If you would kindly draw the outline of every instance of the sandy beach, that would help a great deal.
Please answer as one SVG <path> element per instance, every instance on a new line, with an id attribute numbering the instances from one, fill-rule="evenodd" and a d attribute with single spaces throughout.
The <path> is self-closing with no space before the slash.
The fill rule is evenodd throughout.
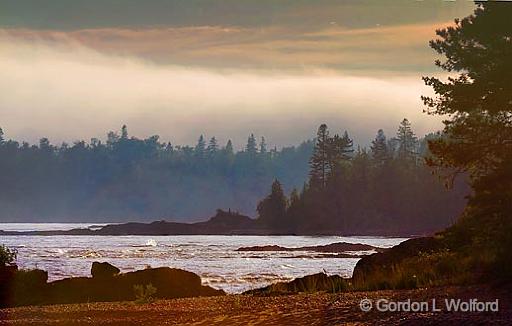
<path id="1" fill-rule="evenodd" d="M 472 287 L 447 287 L 411 290 L 359 292 L 336 294 L 319 293 L 275 296 L 260 296 L 232 295 L 220 297 L 209 297 L 160 300 L 147 304 L 139 304 L 126 302 L 78 304 L 12 308 L 0 310 L 0 325 L 224 325 L 334 325 L 345 324 L 356 325 L 384 323 L 391 325 L 420 323 L 436 325 L 449 323 L 454 324 L 466 323 L 477 324 L 508 324 L 512 323 L 511 298 L 507 287 L 474 286 Z M 403 312 L 380 312 L 373 309 L 369 312 L 362 312 L 358 303 L 365 298 L 375 301 L 382 298 L 395 301 L 411 300 L 416 301 L 430 301 L 434 299 L 443 303 L 445 298 L 458 298 L 465 300 L 476 298 L 480 301 L 490 301 L 499 300 L 499 312 L 421 312 L 417 313 Z"/>

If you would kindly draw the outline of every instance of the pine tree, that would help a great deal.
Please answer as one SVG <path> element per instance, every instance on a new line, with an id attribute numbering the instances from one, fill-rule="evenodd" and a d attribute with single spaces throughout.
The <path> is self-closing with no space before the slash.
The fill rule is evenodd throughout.
<path id="1" fill-rule="evenodd" d="M 342 158 L 344 160 L 350 160 L 352 156 L 354 151 L 353 146 L 353 141 L 349 136 L 348 132 L 346 131 L 345 130 L 340 147 Z"/>
<path id="2" fill-rule="evenodd" d="M 386 137 L 383 130 L 379 129 L 375 138 L 372 142 L 371 148 L 372 158 L 376 165 L 382 165 L 389 160 L 390 153 L 389 152 Z"/>
<path id="3" fill-rule="evenodd" d="M 303 206 L 301 202 L 301 196 L 295 187 L 290 194 L 290 198 L 288 207 L 286 211 L 286 219 L 287 229 L 290 231 L 295 231 L 300 222 L 301 215 L 303 214 Z"/>
<path id="4" fill-rule="evenodd" d="M 346 130 L 341 138 L 338 134 L 334 136 L 331 141 L 331 146 L 330 150 L 332 154 L 331 154 L 333 161 L 338 160 L 350 160 L 354 151 L 353 146 L 353 140 L 349 136 Z"/>
<path id="5" fill-rule="evenodd" d="M 234 151 L 232 143 L 233 142 L 229 139 L 224 149 L 225 153 L 229 155 L 234 155 Z"/>
<path id="6" fill-rule="evenodd" d="M 287 199 L 280 183 L 276 178 L 273 183 L 271 188 L 271 192 L 268 196 L 258 203 L 257 210 L 259 215 L 258 220 L 260 222 L 264 225 L 271 228 L 276 229 L 281 229 L 287 226 L 283 225 L 287 207 Z"/>
<path id="7" fill-rule="evenodd" d="M 264 137 L 261 137 L 260 146 L 259 144 L 260 149 L 260 153 L 263 154 L 265 154 L 267 151 L 267 145 Z"/>
<path id="8" fill-rule="evenodd" d="M 49 141 L 49 139 L 45 137 L 44 137 L 39 140 L 39 148 L 44 151 L 47 152 L 53 151 L 53 148 Z"/>
<path id="9" fill-rule="evenodd" d="M 0 144 L 4 142 L 4 133 L 2 128 L 0 126 Z"/>
<path id="10" fill-rule="evenodd" d="M 206 144 L 203 135 L 200 135 L 200 136 L 196 145 L 194 149 L 194 154 L 197 158 L 201 159 L 205 157 L 205 152 Z"/>
<path id="11" fill-rule="evenodd" d="M 125 140 L 128 139 L 128 133 L 127 126 L 125 125 L 123 125 L 121 129 L 121 139 Z"/>
<path id="12" fill-rule="evenodd" d="M 418 139 L 415 135 L 412 130 L 411 125 L 408 119 L 403 119 L 399 126 L 397 134 L 398 146 L 398 159 L 408 162 L 416 162 L 417 156 Z"/>
<path id="13" fill-rule="evenodd" d="M 253 133 L 248 138 L 247 144 L 246 147 L 246 152 L 250 155 L 252 156 L 257 154 L 257 147 L 256 140 Z"/>
<path id="14" fill-rule="evenodd" d="M 290 194 L 290 207 L 293 206 L 297 205 L 299 203 L 300 199 L 299 193 L 297 189 L 295 188 L 293 188 L 292 192 Z"/>
<path id="15" fill-rule="evenodd" d="M 209 158 L 214 157 L 218 150 L 218 145 L 217 141 L 215 137 L 212 137 L 209 142 L 208 146 L 206 150 L 208 154 Z"/>
<path id="16" fill-rule="evenodd" d="M 113 148 L 115 144 L 119 141 L 119 137 L 117 133 L 113 131 L 109 131 L 107 135 L 107 144 L 108 148 Z"/>
<path id="17" fill-rule="evenodd" d="M 328 159 L 329 171 L 328 177 L 334 175 L 338 169 L 340 164 L 344 161 L 350 160 L 354 151 L 353 148 L 353 142 L 350 138 L 346 130 L 341 138 L 337 133 L 333 138 L 329 138 L 327 154 Z"/>
<path id="18" fill-rule="evenodd" d="M 324 188 L 327 181 L 327 177 L 330 173 L 329 156 L 330 140 L 329 136 L 329 132 L 326 124 L 322 124 L 319 128 L 317 132 L 316 142 L 314 149 L 313 154 L 310 160 L 310 184 L 313 189 Z"/>
<path id="19" fill-rule="evenodd" d="M 429 141 L 429 148 L 434 157 L 426 161 L 428 165 L 439 168 L 439 172 L 448 166 L 455 174 L 446 176 L 450 179 L 460 172 L 468 172 L 475 180 L 499 168 L 508 169 L 512 166 L 512 61 L 510 57 L 512 52 L 510 20 L 512 13 L 512 7 L 507 3 L 496 1 L 481 1 L 473 14 L 461 20 L 456 20 L 455 25 L 436 32 L 439 38 L 430 42 L 430 46 L 438 53 L 446 56 L 445 61 L 437 60 L 435 65 L 455 76 L 447 81 L 434 77 L 423 77 L 425 84 L 432 87 L 436 94 L 435 98 L 424 96 L 422 98 L 429 114 L 447 117 L 442 137 Z M 495 181 L 506 181 L 497 177 Z"/>
<path id="20" fill-rule="evenodd" d="M 512 7 L 504 1 L 474 1 L 478 4 L 473 14 L 446 28 L 436 31 L 438 38 L 429 42 L 431 47 L 438 53 L 447 56 L 442 60 L 437 60 L 435 64 L 449 74 L 450 78 L 423 77 L 425 83 L 433 88 L 436 97 L 422 97 L 428 113 L 445 117 L 443 136 L 429 141 L 429 149 L 433 155 L 426 160 L 429 166 L 436 168 L 436 172 L 443 176 L 448 186 L 455 186 L 454 178 L 462 173 L 468 177 L 472 190 L 463 218 L 448 233 L 458 241 L 469 244 L 475 244 L 472 248 L 467 245 L 464 251 L 470 253 L 469 258 L 474 259 L 479 255 L 482 245 L 485 244 L 486 256 L 495 259 L 486 259 L 485 264 L 492 272 L 492 278 L 500 277 L 504 280 L 512 280 L 512 270 L 509 266 L 512 259 L 512 218 L 512 59 L 512 30 L 511 26 Z"/>

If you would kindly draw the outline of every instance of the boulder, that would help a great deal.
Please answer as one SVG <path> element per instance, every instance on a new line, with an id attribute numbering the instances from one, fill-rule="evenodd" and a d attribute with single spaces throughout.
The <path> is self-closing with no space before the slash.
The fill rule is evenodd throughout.
<path id="1" fill-rule="evenodd" d="M 139 285 L 146 286 L 150 284 L 156 288 L 156 292 L 152 297 L 165 299 L 186 297 L 203 296 L 225 295 L 224 291 L 214 289 L 210 287 L 202 285 L 200 277 L 194 273 L 182 270 L 165 267 L 159 268 L 152 268 L 114 275 L 110 273 L 110 277 L 97 276 L 90 278 L 80 277 L 64 279 L 49 283 L 48 303 L 72 303 L 87 302 L 110 301 L 126 301 L 136 299 L 135 295 L 134 286 Z M 100 266 L 98 262 L 96 266 Z"/>
<path id="2" fill-rule="evenodd" d="M 132 272 L 119 274 L 119 269 L 107 263 L 94 262 L 91 269 L 92 277 L 79 277 L 69 278 L 47 283 L 48 275 L 46 271 L 38 270 L 19 270 L 15 267 L 8 267 L 0 268 L 0 307 L 53 304 L 60 303 L 75 303 L 109 301 L 126 301 L 136 299 L 134 287 L 139 285 L 147 287 L 150 283 L 156 290 L 152 297 L 161 299 L 201 296 L 214 296 L 225 295 L 224 291 L 202 285 L 200 277 L 192 272 L 165 267 L 141 270 Z"/>
<path id="3" fill-rule="evenodd" d="M 9 266 L 7 267 L 0 268 L 0 307 L 4 307 L 20 305 L 26 305 L 39 304 L 44 298 L 44 293 L 47 285 L 48 273 L 45 271 L 36 269 L 32 270 L 18 270 L 18 268 L 14 266 Z"/>
<path id="4" fill-rule="evenodd" d="M 173 298 L 199 296 L 201 295 L 201 279 L 197 274 L 183 270 L 165 267 L 146 269 L 122 274 L 116 277 L 116 284 L 121 291 L 127 290 L 128 291 L 124 294 L 132 300 L 134 297 L 133 285 L 145 285 L 152 284 L 157 290 L 154 297 L 159 298 Z"/>
<path id="5" fill-rule="evenodd" d="M 420 238 L 414 238 L 403 242 L 385 251 L 366 256 L 359 260 L 355 267 L 353 274 L 353 281 L 364 281 L 365 279 L 370 277 L 375 272 L 382 273 L 380 274 L 392 273 L 393 266 L 403 261 L 404 259 L 417 256 L 421 253 L 429 253 L 440 249 L 443 247 L 443 243 L 434 237 L 424 237 Z"/>
<path id="6" fill-rule="evenodd" d="M 338 275 L 332 275 L 330 276 L 324 273 L 318 273 L 316 274 L 309 275 L 299 278 L 297 278 L 289 282 L 278 282 L 263 288 L 247 291 L 243 294 L 261 295 L 276 294 L 284 294 L 306 292 L 336 292 L 341 291 L 347 288 L 348 280 Z"/>
<path id="7" fill-rule="evenodd" d="M 93 262 L 91 270 L 91 274 L 93 278 L 111 278 L 120 273 L 120 269 L 106 262 L 101 263 L 99 262 Z"/>
<path id="8" fill-rule="evenodd" d="M 0 266 L 0 307 L 10 306 L 9 305 L 12 301 L 12 289 L 15 277 L 18 270 L 17 266 Z"/>
<path id="9" fill-rule="evenodd" d="M 0 266 L 0 284 L 10 281 L 15 275 L 18 270 L 18 267 L 15 265 L 10 265 L 6 266 Z"/>

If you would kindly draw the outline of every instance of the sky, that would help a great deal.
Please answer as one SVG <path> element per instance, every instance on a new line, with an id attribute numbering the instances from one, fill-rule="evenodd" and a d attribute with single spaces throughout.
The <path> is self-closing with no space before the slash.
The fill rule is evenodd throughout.
<path id="1" fill-rule="evenodd" d="M 232 139 L 238 148 L 242 147 L 250 133 L 265 137 L 271 146 L 293 145 L 314 137 L 317 127 L 326 122 L 332 133 L 348 131 L 359 145 L 367 145 L 381 127 L 390 138 L 395 134 L 398 123 L 407 116 L 419 136 L 442 128 L 441 118 L 424 115 L 420 96 L 432 94 L 420 79 L 423 75 L 443 75 L 433 64 L 436 55 L 427 42 L 435 37 L 435 30 L 453 24 L 453 20 L 469 15 L 475 7 L 471 1 L 413 0 L 350 0 L 344 1 L 308 0 L 167 0 L 140 1 L 132 0 L 32 0 L 0 1 L 0 125 L 8 138 L 34 143 L 43 136 L 55 144 L 93 138 L 104 139 L 107 132 L 126 124 L 131 135 L 142 138 L 158 134 L 163 141 L 193 145 L 200 134 L 210 137 L 215 136 L 222 142 Z"/>

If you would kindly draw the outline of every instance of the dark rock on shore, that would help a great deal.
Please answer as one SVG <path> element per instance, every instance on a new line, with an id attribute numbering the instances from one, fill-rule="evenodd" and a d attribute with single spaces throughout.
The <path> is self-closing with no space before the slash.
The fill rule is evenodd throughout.
<path id="1" fill-rule="evenodd" d="M 13 266 L 4 266 L 0 267 L 0 285 L 3 284 L 4 284 L 13 278 L 18 271 L 18 267 L 15 265 L 11 265 Z"/>
<path id="2" fill-rule="evenodd" d="M 91 271 L 94 277 L 83 277 L 69 278 L 48 283 L 46 271 L 36 270 L 26 271 L 14 269 L 0 269 L 1 286 L 0 299 L 0 305 L 4 307 L 11 306 L 90 302 L 109 301 L 124 301 L 136 299 L 135 295 L 134 286 L 139 285 L 146 286 L 150 284 L 157 290 L 153 297 L 166 299 L 188 297 L 225 295 L 224 291 L 201 285 L 201 278 L 194 273 L 178 269 L 163 267 L 118 274 L 118 268 L 106 263 L 94 263 Z"/>
<path id="3" fill-rule="evenodd" d="M 217 290 L 207 287 L 202 286 L 200 277 L 194 273 L 182 270 L 165 267 L 161 267 L 120 274 L 109 278 L 89 278 L 83 277 L 66 279 L 53 282 L 49 286 L 49 301 L 52 303 L 71 303 L 101 301 L 118 301 L 135 300 L 134 285 L 140 285 L 146 286 L 150 284 L 157 289 L 154 298 L 173 298 L 218 295 L 224 295 L 223 291 Z"/>
<path id="4" fill-rule="evenodd" d="M 355 267 L 353 274 L 353 280 L 362 282 L 371 275 L 376 272 L 384 274 L 387 273 L 391 273 L 392 267 L 405 259 L 417 256 L 421 253 L 428 253 L 442 248 L 442 243 L 434 237 L 425 237 L 421 238 L 416 238 L 407 240 L 392 248 L 386 251 L 369 255 L 359 260 Z"/>
<path id="5" fill-rule="evenodd" d="M 329 292 L 338 292 L 346 289 L 348 280 L 338 275 L 332 275 L 330 276 L 324 273 L 319 273 L 317 274 L 309 275 L 299 278 L 297 278 L 289 282 L 279 282 L 260 289 L 251 290 L 244 292 L 244 294 L 259 295 L 266 295 L 285 294 L 305 292 L 309 293 L 322 291 Z"/>
<path id="6" fill-rule="evenodd" d="M 424 253 L 427 254 L 441 250 L 445 248 L 444 243 L 437 238 L 431 237 L 417 238 L 408 240 L 392 248 L 362 257 L 358 262 L 353 273 L 353 278 L 347 279 L 337 276 L 328 276 L 325 274 L 318 274 L 310 275 L 287 282 L 280 282 L 263 288 L 247 291 L 246 294 L 254 294 L 265 295 L 304 292 L 327 291 L 333 291 L 333 287 L 336 291 L 353 290 L 359 290 L 367 286 L 376 279 L 389 278 L 395 274 L 394 268 L 404 260 L 417 257 Z M 303 250 L 334 250 L 339 249 L 358 248 L 353 250 L 368 250 L 366 245 L 355 244 L 354 246 L 346 246 L 353 244 L 338 243 L 330 245 L 315 247 L 287 248 L 276 246 L 269 246 L 240 248 L 239 251 L 269 251 L 282 250 L 286 251 Z M 387 286 L 378 286 L 374 289 L 383 289 Z"/>
<path id="7" fill-rule="evenodd" d="M 326 245 L 313 246 L 297 247 L 293 248 L 274 245 L 261 246 L 243 247 L 236 250 L 239 251 L 309 251 L 331 253 L 341 253 L 349 251 L 367 251 L 374 250 L 380 252 L 384 251 L 385 249 L 376 247 L 369 245 L 357 243 L 338 242 Z"/>
<path id="8" fill-rule="evenodd" d="M 17 266 L 5 266 L 0 268 L 0 307 L 14 306 L 20 303 L 25 304 L 37 304 L 43 300 L 46 289 L 48 277 L 48 273 L 45 271 L 36 269 L 34 270 L 18 270 Z"/>
<path id="9" fill-rule="evenodd" d="M 101 263 L 99 262 L 93 262 L 91 270 L 91 274 L 93 278 L 111 278 L 115 276 L 120 273 L 120 269 L 106 262 Z"/>

